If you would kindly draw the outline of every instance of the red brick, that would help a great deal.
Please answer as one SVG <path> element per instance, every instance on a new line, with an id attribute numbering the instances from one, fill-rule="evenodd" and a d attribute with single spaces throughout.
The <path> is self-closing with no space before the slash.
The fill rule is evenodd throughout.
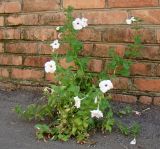
<path id="1" fill-rule="evenodd" d="M 101 32 L 95 29 L 91 28 L 89 29 L 84 29 L 79 32 L 78 37 L 80 40 L 87 41 L 101 41 Z"/>
<path id="2" fill-rule="evenodd" d="M 141 49 L 139 57 L 144 59 L 155 60 L 159 60 L 160 58 L 160 47 L 158 46 L 149 46 L 147 47 L 143 47 L 145 48 Z"/>
<path id="3" fill-rule="evenodd" d="M 4 26 L 4 17 L 1 16 L 0 19 L 0 26 Z"/>
<path id="4" fill-rule="evenodd" d="M 55 29 L 53 28 L 36 27 L 35 27 L 26 27 L 28 28 L 24 28 L 22 29 L 21 38 L 27 40 L 42 40 L 40 41 L 49 40 L 53 40 L 57 37 L 57 33 Z"/>
<path id="5" fill-rule="evenodd" d="M 129 80 L 128 78 L 115 78 L 117 79 L 113 79 L 112 82 L 115 90 L 116 89 L 129 89 L 129 83 L 130 85 Z"/>
<path id="6" fill-rule="evenodd" d="M 16 69 L 12 69 L 11 76 L 12 78 L 17 79 L 30 80 L 34 79 L 35 80 L 41 80 L 44 76 L 44 71 L 40 70 L 25 69 L 18 69 L 14 68 Z"/>
<path id="7" fill-rule="evenodd" d="M 6 51 L 12 53 L 31 53 L 36 54 L 38 50 L 38 44 L 36 43 L 29 43 L 25 42 L 27 43 L 17 42 L 15 43 L 7 43 L 6 46 Z"/>
<path id="8" fill-rule="evenodd" d="M 108 6 L 111 7 L 145 7 L 158 6 L 158 0 L 139 0 L 141 1 L 137 0 L 117 0 L 119 1 L 115 0 L 108 0 Z"/>
<path id="9" fill-rule="evenodd" d="M 113 28 L 109 28 L 105 29 L 102 36 L 103 40 L 103 41 L 110 42 L 133 42 L 133 36 L 135 35 L 136 31 L 129 28 L 123 28 L 115 27 Z M 143 35 L 142 37 L 142 41 L 145 43 L 155 43 L 156 39 L 155 38 L 155 30 L 150 28 L 146 28 L 139 30 L 139 34 Z"/>
<path id="10" fill-rule="evenodd" d="M 75 8 L 75 9 L 79 9 L 94 8 L 104 8 L 105 6 L 105 0 L 87 0 L 87 2 L 84 0 L 65 0 L 63 1 L 63 5 L 66 9 L 66 7 L 71 6 Z"/>
<path id="11" fill-rule="evenodd" d="M 158 9 L 148 9 L 146 10 L 135 10 L 131 11 L 132 16 L 134 16 L 142 19 L 145 24 L 160 24 L 160 17 L 159 19 L 160 14 L 160 10 Z"/>
<path id="12" fill-rule="evenodd" d="M 120 56 L 124 56 L 125 48 L 125 46 L 123 45 L 117 45 L 103 44 L 97 44 L 96 43 L 95 48 L 92 52 L 92 56 L 105 57 L 109 57 L 109 50 L 111 49 L 115 49 L 115 50 Z"/>
<path id="13" fill-rule="evenodd" d="M 59 64 L 65 69 L 67 69 L 69 67 L 74 67 L 72 68 L 76 69 L 75 63 L 73 62 L 68 62 L 67 63 L 66 58 L 63 58 L 59 60 Z"/>
<path id="14" fill-rule="evenodd" d="M 140 96 L 139 101 L 139 102 L 143 104 L 150 105 L 152 102 L 152 97 L 144 96 Z"/>
<path id="15" fill-rule="evenodd" d="M 4 68 L 0 68 L 0 77 L 7 78 L 9 77 L 9 73 L 8 69 Z"/>
<path id="16" fill-rule="evenodd" d="M 12 55 L 0 55 L 0 64 L 3 65 L 22 65 L 22 56 Z"/>
<path id="17" fill-rule="evenodd" d="M 131 74 L 134 75 L 152 75 L 152 65 L 150 64 L 138 63 L 136 63 L 132 65 L 131 70 Z"/>
<path id="18" fill-rule="evenodd" d="M 2 3 L 4 4 L 4 12 L 7 13 L 14 13 L 22 11 L 21 10 L 21 5 L 20 1 L 12 1 L 10 2 L 6 2 Z"/>
<path id="19" fill-rule="evenodd" d="M 43 57 L 37 56 L 39 57 L 33 56 L 29 56 L 25 58 L 24 63 L 25 66 L 33 66 L 40 67 L 44 67 L 44 64 L 51 59 L 47 57 Z"/>
<path id="20" fill-rule="evenodd" d="M 88 67 L 91 72 L 101 72 L 103 68 L 103 61 L 101 60 L 93 59 L 89 61 Z"/>
<path id="21" fill-rule="evenodd" d="M 3 53 L 4 51 L 4 44 L 2 43 L 0 43 L 0 53 Z"/>
<path id="22" fill-rule="evenodd" d="M 154 105 L 160 106 L 160 97 L 154 97 L 154 102 L 153 100 Z"/>
<path id="23" fill-rule="evenodd" d="M 136 103 L 137 99 L 137 97 L 136 96 L 128 95 L 116 94 L 112 94 L 112 97 L 113 101 L 116 101 L 130 103 Z"/>
<path id="24" fill-rule="evenodd" d="M 128 13 L 126 11 L 116 10 L 106 10 L 108 11 L 104 10 L 106 11 L 87 11 L 82 14 L 84 17 L 88 19 L 88 24 L 94 24 L 92 25 L 103 24 L 101 25 L 106 24 L 126 24 L 126 21 L 125 21 L 128 17 Z M 115 18 L 117 19 L 112 19 Z"/>
<path id="25" fill-rule="evenodd" d="M 134 80 L 134 83 L 137 89 L 137 90 L 144 91 L 148 91 L 159 92 L 160 90 L 160 79 L 143 79 L 139 78 L 138 80 L 138 78 Z"/>
<path id="26" fill-rule="evenodd" d="M 48 11 L 52 10 L 56 10 L 60 8 L 60 0 L 23 0 L 23 7 L 24 5 L 23 9 L 25 12 L 40 11 L 46 11 L 44 10 Z"/>

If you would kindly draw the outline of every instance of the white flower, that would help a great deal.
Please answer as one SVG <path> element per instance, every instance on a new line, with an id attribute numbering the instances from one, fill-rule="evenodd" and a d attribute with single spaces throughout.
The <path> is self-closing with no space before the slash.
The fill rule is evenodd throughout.
<path id="1" fill-rule="evenodd" d="M 82 23 L 83 28 L 84 27 L 88 26 L 88 22 L 87 24 L 88 19 L 84 18 L 81 19 Z"/>
<path id="2" fill-rule="evenodd" d="M 134 138 L 130 143 L 131 145 L 135 145 L 136 143 L 136 139 Z"/>
<path id="3" fill-rule="evenodd" d="M 56 30 L 59 31 L 60 29 L 59 25 L 57 28 L 56 26 Z"/>
<path id="4" fill-rule="evenodd" d="M 93 110 L 92 109 L 91 114 L 92 119 L 94 117 L 98 118 L 102 118 L 103 117 L 103 113 L 98 109 L 97 110 Z"/>
<path id="5" fill-rule="evenodd" d="M 132 20 L 130 19 L 126 19 L 126 23 L 128 24 L 132 24 Z"/>
<path id="6" fill-rule="evenodd" d="M 96 104 L 98 99 L 96 95 L 94 102 Z"/>
<path id="7" fill-rule="evenodd" d="M 81 19 L 80 18 L 76 18 L 72 23 L 74 29 L 77 30 L 81 30 L 83 27 L 83 23 Z"/>
<path id="8" fill-rule="evenodd" d="M 138 21 L 134 18 L 136 17 L 131 17 L 132 22 Z"/>
<path id="9" fill-rule="evenodd" d="M 56 65 L 55 61 L 52 60 L 45 63 L 45 72 L 48 73 L 54 73 L 56 70 Z"/>
<path id="10" fill-rule="evenodd" d="M 113 85 L 111 81 L 109 80 L 104 80 L 99 83 L 100 90 L 104 93 L 105 93 L 109 90 L 113 88 Z"/>
<path id="11" fill-rule="evenodd" d="M 131 23 L 138 21 L 134 18 L 136 17 L 132 17 L 128 19 L 126 19 L 126 23 L 129 24 L 133 24 Z"/>
<path id="12" fill-rule="evenodd" d="M 53 43 L 50 44 L 50 46 L 54 49 L 58 49 L 60 45 L 60 44 L 58 40 L 54 40 Z"/>
<path id="13" fill-rule="evenodd" d="M 76 108 L 80 108 L 81 104 L 81 99 L 77 96 L 75 97 L 74 98 L 75 102 L 75 106 Z"/>

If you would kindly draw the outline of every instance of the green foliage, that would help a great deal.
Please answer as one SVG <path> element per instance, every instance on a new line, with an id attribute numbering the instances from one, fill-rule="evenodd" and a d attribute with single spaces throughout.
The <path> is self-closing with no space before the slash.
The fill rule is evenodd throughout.
<path id="1" fill-rule="evenodd" d="M 140 125 L 136 123 L 133 123 L 130 127 L 120 122 L 117 122 L 117 127 L 121 133 L 127 136 L 130 135 L 134 137 L 137 137 L 135 136 L 139 135 L 140 131 Z"/>
<path id="2" fill-rule="evenodd" d="M 98 74 L 90 73 L 87 69 L 89 58 L 81 57 L 78 56 L 83 48 L 83 43 L 77 39 L 78 31 L 74 29 L 72 23 L 74 19 L 72 15 L 73 8 L 69 7 L 66 11 L 65 9 L 66 21 L 63 27 L 60 27 L 59 31 L 62 35 L 60 43 L 69 45 L 67 49 L 67 53 L 65 57 L 67 61 L 67 64 L 71 62 L 75 64 L 75 67 L 71 66 L 65 69 L 60 65 L 58 63 L 62 57 L 55 53 L 51 54 L 53 58 L 56 63 L 56 78 L 57 84 L 50 85 L 50 91 L 45 91 L 45 95 L 48 97 L 46 103 L 40 104 L 31 104 L 24 110 L 19 106 L 15 106 L 15 112 L 19 114 L 20 116 L 30 120 L 34 119 L 43 121 L 46 124 L 37 124 L 35 127 L 37 131 L 36 134 L 38 139 L 49 139 L 67 141 L 69 138 L 74 137 L 76 138 L 78 142 L 82 142 L 88 139 L 91 131 L 102 130 L 102 132 L 112 132 L 112 130 L 116 124 L 114 117 L 112 108 L 108 100 L 112 97 L 109 94 L 105 97 L 103 92 L 99 88 L 97 82 L 101 81 L 105 79 L 111 79 L 118 75 L 125 76 L 129 76 L 129 70 L 132 63 L 130 59 L 125 59 L 117 54 L 113 48 L 110 52 L 111 60 L 104 71 Z M 136 52 L 141 46 L 141 40 L 140 36 L 135 36 L 134 41 L 136 43 L 129 45 L 129 48 L 125 54 L 128 57 L 132 56 L 136 56 Z M 119 123 L 118 127 L 121 132 L 126 135 L 130 134 L 137 135 L 139 128 L 136 124 L 133 127 L 129 128 Z M 100 116 L 99 119 L 91 116 L 91 112 L 95 110 L 101 111 L 103 115 Z M 127 108 L 122 110 L 118 113 L 121 115 L 129 114 L 130 110 L 131 109 Z M 75 97 L 79 98 L 81 103 L 80 107 L 76 106 L 75 101 Z M 108 74 L 105 74 L 107 70 Z M 75 72 L 75 68 L 77 69 Z"/>

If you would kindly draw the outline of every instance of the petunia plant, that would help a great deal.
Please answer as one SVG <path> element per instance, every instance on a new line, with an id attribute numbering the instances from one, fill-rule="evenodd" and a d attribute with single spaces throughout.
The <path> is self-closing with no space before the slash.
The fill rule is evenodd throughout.
<path id="1" fill-rule="evenodd" d="M 125 64 L 121 66 L 121 70 L 129 71 L 130 61 L 124 60 L 125 59 L 117 55 L 117 59 L 121 59 L 121 63 L 119 63 L 113 59 L 110 63 L 115 64 L 111 69 L 110 67 L 109 74 L 105 68 L 103 72 L 97 74 L 89 72 L 88 68 L 89 58 L 79 56 L 83 48 L 83 44 L 77 37 L 78 31 L 88 26 L 87 19 L 85 18 L 78 18 L 74 19 L 72 15 L 73 8 L 69 7 L 69 8 L 65 10 L 66 20 L 64 26 L 57 27 L 56 29 L 58 33 L 58 39 L 56 39 L 49 45 L 53 48 L 52 53 L 52 60 L 45 63 L 45 73 L 53 73 L 55 77 L 55 83 L 44 89 L 44 93 L 46 97 L 46 101 L 42 104 L 34 104 L 30 105 L 24 110 L 19 106 L 15 107 L 15 111 L 22 116 L 30 120 L 35 119 L 41 122 L 35 126 L 38 139 L 48 139 L 68 141 L 67 140 L 72 137 L 75 137 L 78 142 L 83 142 L 87 140 L 91 134 L 91 132 L 95 132 L 96 130 L 100 130 L 103 132 L 112 132 L 113 126 L 117 126 L 116 120 L 114 119 L 112 107 L 109 102 L 111 98 L 110 91 L 113 87 L 112 80 L 116 75 L 118 71 L 116 71 L 117 65 Z M 57 54 L 60 46 L 67 45 L 66 56 Z M 63 67 L 60 62 L 64 58 L 68 67 Z M 126 21 L 130 24 L 134 21 L 132 17 L 132 21 Z M 114 71 L 110 71 L 112 69 Z"/>

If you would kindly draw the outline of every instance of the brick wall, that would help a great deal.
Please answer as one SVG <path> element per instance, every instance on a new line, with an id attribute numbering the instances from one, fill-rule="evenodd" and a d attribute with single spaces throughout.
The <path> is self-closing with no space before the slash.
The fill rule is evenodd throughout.
<path id="1" fill-rule="evenodd" d="M 113 95 L 113 100 L 126 101 L 132 103 L 139 102 L 147 104 L 151 104 L 160 105 L 160 0 L 1 0 L 0 3 L 0 74 L 1 82 L 25 85 L 41 86 L 46 84 L 48 80 L 51 81 L 52 75 L 45 75 L 43 67 L 45 62 L 50 59 L 51 49 L 47 42 L 51 41 L 57 37 L 56 28 L 57 25 L 63 25 L 64 17 L 62 10 L 69 5 L 75 6 L 75 16 L 83 16 L 89 19 L 89 27 L 79 33 L 79 37 L 84 43 L 84 48 L 81 55 L 92 57 L 91 66 L 91 71 L 98 72 L 102 69 L 108 58 L 106 53 L 110 47 L 116 47 L 114 48 L 123 54 L 125 48 L 128 43 L 132 42 L 132 31 L 129 25 L 126 25 L 125 20 L 130 16 L 136 16 L 143 19 L 143 27 L 142 31 L 143 35 L 143 41 L 145 48 L 141 51 L 142 55 L 133 60 L 134 64 L 131 70 L 131 77 L 127 78 L 121 77 L 114 81 L 114 85 L 116 89 Z M 63 47 L 59 51 L 58 49 L 59 54 L 65 54 Z M 60 64 L 66 65 L 63 59 Z"/>

